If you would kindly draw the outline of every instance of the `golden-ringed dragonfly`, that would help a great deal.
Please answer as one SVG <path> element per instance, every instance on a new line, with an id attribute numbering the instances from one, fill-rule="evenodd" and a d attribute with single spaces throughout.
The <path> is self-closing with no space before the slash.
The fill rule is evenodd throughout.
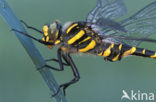
<path id="1" fill-rule="evenodd" d="M 86 20 L 82 21 L 66 23 L 63 27 L 59 21 L 55 21 L 54 23 L 44 25 L 42 32 L 34 27 L 28 25 L 23 21 L 22 21 L 24 25 L 28 28 L 35 30 L 43 35 L 43 39 L 38 39 L 32 36 L 18 30 L 13 28 L 13 30 L 20 33 L 41 43 L 45 45 L 51 49 L 56 46 L 58 46 L 57 55 L 58 59 L 51 59 L 47 61 L 54 61 L 59 63 L 60 68 L 56 68 L 52 66 L 46 65 L 41 68 L 47 67 L 57 71 L 63 71 L 65 65 L 70 66 L 73 72 L 74 78 L 70 81 L 66 83 L 60 85 L 56 93 L 53 94 L 53 96 L 57 95 L 60 89 L 63 88 L 64 92 L 66 88 L 72 84 L 76 83 L 80 78 L 77 68 L 74 63 L 70 55 L 74 53 L 87 53 L 95 55 L 104 57 L 105 60 L 111 61 L 115 61 L 120 60 L 126 56 L 131 55 L 146 57 L 152 58 L 156 58 L 156 52 L 141 48 L 138 47 L 139 44 L 144 41 L 151 42 L 156 42 L 156 40 L 146 38 L 150 35 L 156 33 L 156 2 L 152 2 L 152 3 L 146 6 L 135 14 L 128 18 L 118 22 L 117 23 L 116 19 L 126 14 L 126 7 L 122 0 L 98 0 L 95 8 L 89 12 L 88 16 L 87 16 Z"/>

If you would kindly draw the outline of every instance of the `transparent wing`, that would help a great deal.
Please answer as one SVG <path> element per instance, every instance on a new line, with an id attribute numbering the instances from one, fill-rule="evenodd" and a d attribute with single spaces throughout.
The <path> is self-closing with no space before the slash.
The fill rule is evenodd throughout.
<path id="1" fill-rule="evenodd" d="M 107 29 L 101 31 L 101 35 L 107 36 L 106 35 L 112 36 L 113 39 L 113 36 L 118 36 L 118 38 L 114 37 L 114 39 L 120 42 L 135 46 L 137 46 L 143 41 L 139 40 L 134 40 L 120 39 L 119 35 L 120 36 L 126 37 L 141 38 L 147 38 L 149 35 L 156 34 L 156 1 L 146 6 L 138 12 L 129 18 L 124 20 L 120 22 L 121 26 L 127 31 L 125 32 L 120 31 L 122 30 L 118 30 L 118 31 L 107 28 Z"/>
<path id="2" fill-rule="evenodd" d="M 108 29 L 116 30 L 124 32 L 127 32 L 125 28 L 123 28 L 125 27 L 120 24 L 112 20 L 107 19 L 103 18 L 99 18 L 101 19 L 98 19 L 95 25 L 99 26 L 101 29 L 106 31 Z"/>
<path id="3" fill-rule="evenodd" d="M 91 11 L 90 12 L 87 17 L 86 21 L 89 22 L 95 23 L 99 20 L 98 19 L 104 18 L 105 19 L 112 19 L 110 20 L 116 19 L 116 18 L 121 16 L 125 14 L 126 12 L 126 8 L 122 0 L 98 0 L 96 7 Z"/>

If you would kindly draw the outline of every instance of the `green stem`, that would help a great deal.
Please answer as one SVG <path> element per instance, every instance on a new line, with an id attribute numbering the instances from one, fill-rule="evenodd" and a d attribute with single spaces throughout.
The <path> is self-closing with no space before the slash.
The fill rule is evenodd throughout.
<path id="1" fill-rule="evenodd" d="M 37 68 L 38 68 L 46 64 L 46 63 L 42 56 L 35 46 L 31 39 L 23 35 L 18 33 L 19 32 L 14 32 L 17 37 L 21 43 L 32 60 L 36 67 Z M 13 28 L 23 32 L 27 32 L 26 31 L 23 26 L 19 20 L 15 15 L 12 10 L 9 6 L 7 2 L 4 0 L 0 0 L 0 13 L 4 20 L 7 22 L 11 29 Z M 40 70 L 39 71 L 44 80 L 48 86 L 50 90 L 50 91 L 52 94 L 55 93 L 58 87 L 58 85 L 54 77 L 51 72 L 48 68 L 44 68 Z M 56 102 L 67 102 L 61 90 L 57 96 L 55 96 Z"/>

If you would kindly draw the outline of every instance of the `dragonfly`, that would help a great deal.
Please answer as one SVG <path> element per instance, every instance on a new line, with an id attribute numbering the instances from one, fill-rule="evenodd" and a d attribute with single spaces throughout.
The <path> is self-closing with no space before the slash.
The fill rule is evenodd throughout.
<path id="1" fill-rule="evenodd" d="M 46 61 L 54 61 L 59 64 L 59 68 L 54 67 L 47 64 L 41 67 L 42 68 L 47 67 L 54 70 L 59 71 L 63 71 L 65 66 L 69 66 L 72 70 L 74 78 L 68 82 L 60 85 L 59 86 L 56 93 L 51 96 L 56 96 L 59 92 L 62 87 L 64 92 L 66 88 L 75 83 L 79 81 L 80 77 L 77 67 L 72 59 L 71 54 L 78 53 L 93 54 L 91 55 L 102 56 L 106 60 L 111 62 L 118 61 L 127 56 L 139 56 L 151 58 L 156 58 L 156 52 L 154 51 L 148 50 L 144 48 L 140 48 L 139 46 L 141 42 L 156 42 L 156 40 L 148 38 L 151 35 L 156 33 L 156 1 L 149 4 L 130 17 L 117 22 L 116 19 L 126 14 L 127 10 L 126 6 L 122 0 L 97 0 L 96 6 L 87 14 L 86 20 L 73 22 L 68 22 L 62 26 L 62 24 L 57 20 L 51 24 L 47 24 L 43 25 L 43 29 L 41 30 L 27 24 L 23 21 L 20 21 L 28 28 L 34 30 L 38 32 L 43 36 L 41 40 L 37 38 L 24 32 L 22 32 L 16 29 L 11 29 L 24 35 L 42 44 L 46 45 L 49 49 L 53 49 L 53 47 L 58 46 L 57 53 L 57 59 L 53 58 Z"/>

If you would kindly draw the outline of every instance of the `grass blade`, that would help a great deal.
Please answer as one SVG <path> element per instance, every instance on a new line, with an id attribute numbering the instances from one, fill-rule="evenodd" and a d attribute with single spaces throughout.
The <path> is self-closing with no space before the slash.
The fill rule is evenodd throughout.
<path id="1" fill-rule="evenodd" d="M 37 68 L 41 66 L 45 65 L 46 62 L 45 61 L 40 53 L 35 46 L 32 40 L 29 38 L 21 34 L 18 34 L 18 32 L 14 32 L 15 34 L 18 38 L 21 43 L 32 60 L 36 67 Z M 26 31 L 23 26 L 19 20 L 15 15 L 12 10 L 9 6 L 7 2 L 4 0 L 0 0 L 0 13 L 3 19 L 7 22 L 11 29 L 13 28 L 23 32 L 27 32 Z M 55 93 L 58 87 L 58 85 L 54 77 L 51 72 L 48 68 L 44 68 L 40 70 L 39 71 L 44 80 L 48 86 L 49 88 L 51 93 Z M 55 95 L 56 102 L 66 102 L 66 100 L 62 92 L 62 90 L 56 97 Z"/>

